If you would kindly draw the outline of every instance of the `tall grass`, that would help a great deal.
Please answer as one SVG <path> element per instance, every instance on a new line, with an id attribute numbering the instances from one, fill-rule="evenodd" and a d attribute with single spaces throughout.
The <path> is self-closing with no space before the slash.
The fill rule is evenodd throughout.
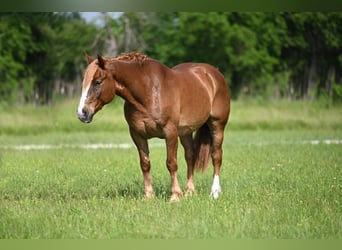
<path id="1" fill-rule="evenodd" d="M 249 129 L 284 130 L 293 129 L 291 130 L 304 129 L 340 129 L 342 126 L 342 117 L 341 106 L 335 106 L 327 107 L 319 102 L 301 101 L 291 102 L 283 100 L 284 101 L 278 101 L 263 103 L 251 100 L 243 102 L 233 102 L 232 104 L 230 122 L 230 128 L 233 129 L 244 130 Z"/>
<path id="2" fill-rule="evenodd" d="M 67 100 L 59 103 L 54 106 L 45 106 L 35 107 L 31 106 L 17 107 L 8 107 L 5 109 L 0 109 L 0 134 L 9 134 L 18 135 L 47 133 L 59 131 L 60 132 L 69 132 L 80 131 L 84 132 L 97 131 L 103 131 L 124 130 L 128 126 L 124 123 L 123 108 L 123 104 L 121 99 L 117 98 L 114 102 L 109 105 L 105 106 L 99 114 L 95 116 L 94 120 L 99 122 L 94 122 L 91 126 L 87 126 L 78 121 L 76 114 L 76 109 L 78 104 L 78 100 Z"/>
<path id="3" fill-rule="evenodd" d="M 112 102 L 96 115 L 92 124 L 86 125 L 78 121 L 76 117 L 76 110 L 78 103 L 76 99 L 64 101 L 59 103 L 54 106 L 34 107 L 30 106 L 22 107 L 14 107 L 0 108 L 0 134 L 24 135 L 27 134 L 39 134 L 43 132 L 73 132 L 116 131 L 127 131 L 127 125 L 125 122 L 123 112 L 123 102 L 119 97 Z M 231 115 L 228 127 L 231 130 L 241 130 L 270 129 L 274 130 L 303 129 L 329 129 L 334 130 L 342 127 L 342 117 L 341 106 L 333 106 L 329 108 L 323 107 L 317 102 L 300 101 L 296 102 L 279 101 L 265 104 L 254 101 L 239 102 L 233 101 L 231 105 Z"/>

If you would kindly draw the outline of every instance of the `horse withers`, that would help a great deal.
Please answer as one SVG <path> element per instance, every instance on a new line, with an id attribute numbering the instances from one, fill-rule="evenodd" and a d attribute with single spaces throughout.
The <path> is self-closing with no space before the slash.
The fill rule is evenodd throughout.
<path id="1" fill-rule="evenodd" d="M 221 191 L 219 176 L 222 160 L 222 145 L 224 137 L 224 130 L 227 123 L 230 111 L 230 96 L 227 84 L 223 76 L 216 68 L 204 63 L 183 63 L 171 68 L 140 53 L 128 53 L 116 57 L 108 58 L 98 55 L 97 60 L 87 56 L 89 64 L 85 72 L 82 89 L 82 94 L 77 111 L 77 116 L 82 122 L 90 123 L 97 112 L 117 95 L 125 100 L 124 109 L 125 118 L 129 126 L 130 134 L 137 148 L 140 159 L 140 164 L 144 179 L 144 197 L 149 198 L 154 196 L 150 171 L 150 165 L 148 139 L 155 137 L 162 138 L 166 140 L 167 158 L 166 163 L 171 179 L 171 202 L 178 200 L 183 194 L 177 179 L 177 171 L 178 167 L 177 160 L 178 136 L 184 149 L 187 166 L 187 181 L 186 192 L 190 194 L 195 191 L 193 177 L 195 168 L 204 171 L 207 167 L 211 156 L 214 169 L 211 195 L 216 199 Z"/>

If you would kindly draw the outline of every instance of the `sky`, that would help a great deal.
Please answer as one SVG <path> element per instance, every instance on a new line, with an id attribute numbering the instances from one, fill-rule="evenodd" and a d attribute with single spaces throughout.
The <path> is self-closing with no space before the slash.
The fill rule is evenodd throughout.
<path id="1" fill-rule="evenodd" d="M 103 24 L 103 22 L 101 16 L 101 12 L 80 12 L 82 18 L 83 18 L 88 22 L 94 23 L 99 26 L 102 26 Z M 108 12 L 109 15 L 114 18 L 118 18 L 122 13 L 123 12 Z"/>

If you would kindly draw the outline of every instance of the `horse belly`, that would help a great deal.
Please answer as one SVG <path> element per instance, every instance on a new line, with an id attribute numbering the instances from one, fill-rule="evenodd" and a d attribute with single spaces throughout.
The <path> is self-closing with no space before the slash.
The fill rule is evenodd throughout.
<path id="1" fill-rule="evenodd" d="M 178 129 L 178 135 L 181 136 L 187 135 L 192 133 L 197 130 L 200 126 L 179 126 Z"/>
<path id="2" fill-rule="evenodd" d="M 191 133 L 195 131 L 199 128 L 205 123 L 206 123 L 210 115 L 211 105 L 208 99 L 202 99 L 202 103 L 196 103 L 196 100 L 192 100 L 194 105 L 189 105 L 182 108 L 181 110 L 179 123 L 178 130 L 179 135 L 183 135 Z"/>
<path id="3" fill-rule="evenodd" d="M 211 75 L 208 68 L 207 70 L 202 64 L 186 64 L 178 66 L 180 67 L 177 71 L 181 72 L 187 75 L 187 79 L 183 77 L 181 84 L 179 85 L 181 89 L 180 94 L 180 113 L 179 132 L 186 132 L 195 131 L 205 123 L 206 123 L 209 118 L 211 111 L 212 107 L 212 103 L 214 92 L 215 86 L 214 79 Z"/>

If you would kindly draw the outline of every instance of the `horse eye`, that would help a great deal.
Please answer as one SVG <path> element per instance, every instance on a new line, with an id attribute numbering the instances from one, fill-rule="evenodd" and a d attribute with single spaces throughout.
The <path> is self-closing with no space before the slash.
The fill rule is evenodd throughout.
<path id="1" fill-rule="evenodd" d="M 101 84 L 103 82 L 100 80 L 96 80 L 94 83 L 95 86 L 97 86 Z"/>

